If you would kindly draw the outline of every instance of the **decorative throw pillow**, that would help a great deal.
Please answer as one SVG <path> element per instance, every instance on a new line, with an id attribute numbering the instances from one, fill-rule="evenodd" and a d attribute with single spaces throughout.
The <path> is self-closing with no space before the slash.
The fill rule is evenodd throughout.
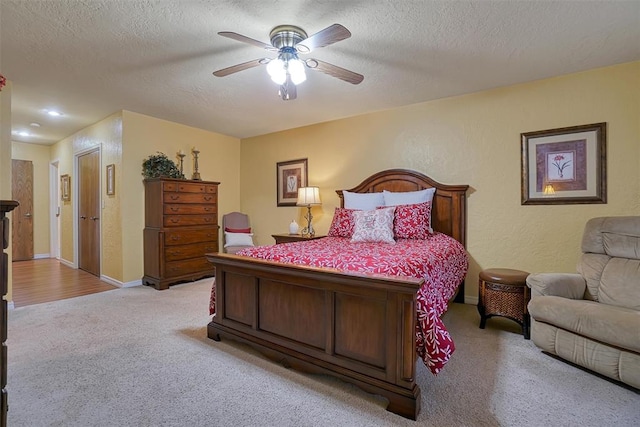
<path id="1" fill-rule="evenodd" d="M 237 233 L 225 232 L 225 241 L 224 248 L 235 246 L 254 246 L 252 238 L 253 234 L 251 233 Z"/>
<path id="2" fill-rule="evenodd" d="M 430 224 L 431 202 L 424 203 L 395 206 L 394 233 L 395 238 L 410 239 L 427 239 L 432 232 Z"/>
<path id="3" fill-rule="evenodd" d="M 247 228 L 237 229 L 233 228 L 225 227 L 225 232 L 236 233 L 251 233 L 251 228 Z"/>
<path id="4" fill-rule="evenodd" d="M 370 210 L 353 212 L 354 222 L 354 230 L 351 242 L 374 242 L 395 243 L 393 235 L 393 227 L 395 207 Z"/>
<path id="5" fill-rule="evenodd" d="M 432 202 L 434 194 L 436 190 L 435 188 L 430 188 L 424 190 L 405 192 L 392 192 L 385 190 L 383 192 L 385 206 L 392 206 L 414 204 L 426 202 Z"/>
<path id="6" fill-rule="evenodd" d="M 344 208 L 362 210 L 372 210 L 385 205 L 383 193 L 382 192 L 372 193 L 356 193 L 343 190 Z"/>
<path id="7" fill-rule="evenodd" d="M 353 215 L 354 209 L 337 208 L 339 207 L 335 208 L 333 219 L 330 228 L 328 232 L 328 236 L 333 237 L 342 237 L 351 238 L 353 234 L 354 228 L 354 219 Z"/>

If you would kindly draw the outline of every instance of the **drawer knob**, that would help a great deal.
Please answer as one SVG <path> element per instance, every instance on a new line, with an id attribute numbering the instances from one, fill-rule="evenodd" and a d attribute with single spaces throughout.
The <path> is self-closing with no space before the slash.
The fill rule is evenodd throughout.
<path id="1" fill-rule="evenodd" d="M 170 196 L 172 200 L 177 200 L 181 197 L 178 195 L 172 195 Z"/>
<path id="2" fill-rule="evenodd" d="M 211 196 L 206 196 L 203 198 L 207 201 L 209 201 L 213 199 L 213 197 Z"/>
<path id="3" fill-rule="evenodd" d="M 176 218 L 171 218 L 171 222 L 176 223 L 180 222 L 180 219 Z"/>

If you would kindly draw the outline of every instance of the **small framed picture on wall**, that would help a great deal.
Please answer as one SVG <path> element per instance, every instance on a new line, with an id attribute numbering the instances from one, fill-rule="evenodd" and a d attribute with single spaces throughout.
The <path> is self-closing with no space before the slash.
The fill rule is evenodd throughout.
<path id="1" fill-rule="evenodd" d="M 523 133 L 521 135 L 522 152 L 521 161 L 522 174 L 521 179 L 521 200 L 523 205 L 558 204 L 589 204 L 606 203 L 606 123 L 591 124 L 555 129 Z"/>
<path id="2" fill-rule="evenodd" d="M 298 159 L 296 160 L 286 161 L 277 163 L 277 206 L 295 206 L 298 194 L 298 188 L 307 187 L 307 169 L 308 159 Z"/>
<path id="3" fill-rule="evenodd" d="M 61 184 L 61 197 L 62 201 L 70 201 L 70 176 L 67 174 L 65 174 L 60 176 Z"/>
<path id="4" fill-rule="evenodd" d="M 110 164 L 106 166 L 106 194 L 109 195 L 115 195 L 115 164 Z"/>

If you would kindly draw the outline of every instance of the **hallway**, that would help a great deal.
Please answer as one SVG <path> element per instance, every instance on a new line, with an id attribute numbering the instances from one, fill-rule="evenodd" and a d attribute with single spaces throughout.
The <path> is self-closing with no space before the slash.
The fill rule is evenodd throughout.
<path id="1" fill-rule="evenodd" d="M 70 268 L 57 260 L 48 258 L 24 261 L 17 261 L 12 263 L 13 275 L 12 300 L 16 308 L 25 306 L 75 297 L 119 288 L 103 281 L 97 277 L 82 270 Z"/>

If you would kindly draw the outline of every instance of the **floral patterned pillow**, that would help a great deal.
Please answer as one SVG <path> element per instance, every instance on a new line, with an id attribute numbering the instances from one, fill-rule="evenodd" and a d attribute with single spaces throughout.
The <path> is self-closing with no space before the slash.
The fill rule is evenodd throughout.
<path id="1" fill-rule="evenodd" d="M 394 228 L 394 215 L 395 207 L 389 207 L 385 208 L 379 208 L 374 210 L 358 211 L 353 211 L 354 225 L 354 230 L 351 242 L 379 242 L 395 244 L 393 228 Z"/>
<path id="2" fill-rule="evenodd" d="M 394 229 L 395 238 L 410 239 L 419 239 L 423 240 L 428 238 L 431 233 L 431 226 L 430 222 L 431 210 L 431 202 L 424 202 L 424 203 L 396 206 L 395 212 Z"/>
<path id="3" fill-rule="evenodd" d="M 332 222 L 330 228 L 328 232 L 328 236 L 333 237 L 342 237 L 351 238 L 353 234 L 354 228 L 354 223 L 353 212 L 356 211 L 352 209 L 340 208 L 336 207 L 335 210 Z"/>

